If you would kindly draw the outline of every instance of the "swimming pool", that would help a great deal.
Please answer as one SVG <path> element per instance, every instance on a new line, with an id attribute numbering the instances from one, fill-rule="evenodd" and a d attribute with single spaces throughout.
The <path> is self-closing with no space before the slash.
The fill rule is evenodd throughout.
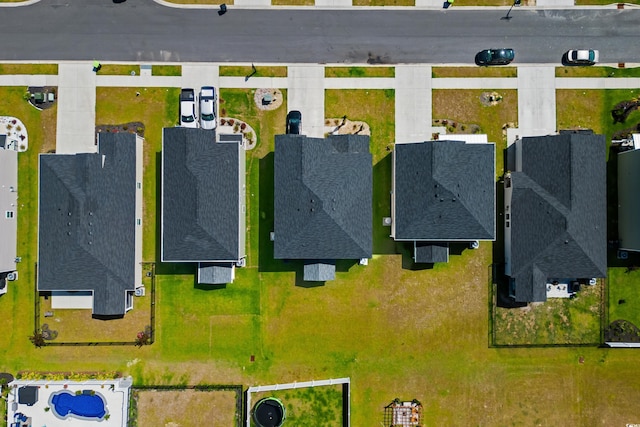
<path id="1" fill-rule="evenodd" d="M 60 418 L 65 419 L 69 416 L 87 420 L 100 420 L 104 418 L 107 413 L 106 406 L 106 400 L 101 394 L 90 390 L 83 390 L 80 394 L 76 394 L 66 391 L 57 392 L 52 394 L 50 398 L 50 405 L 53 413 Z"/>

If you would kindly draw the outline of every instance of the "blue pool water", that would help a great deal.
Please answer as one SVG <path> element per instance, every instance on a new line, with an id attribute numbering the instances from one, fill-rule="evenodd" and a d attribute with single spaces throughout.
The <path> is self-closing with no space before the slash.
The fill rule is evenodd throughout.
<path id="1" fill-rule="evenodd" d="M 85 419 L 93 419 L 98 420 L 103 418 L 106 413 L 106 407 L 105 400 L 98 392 L 93 395 L 87 392 L 77 395 L 67 391 L 62 391 L 52 395 L 51 400 L 51 408 L 55 415 L 62 418 L 66 418 L 69 416 Z"/>

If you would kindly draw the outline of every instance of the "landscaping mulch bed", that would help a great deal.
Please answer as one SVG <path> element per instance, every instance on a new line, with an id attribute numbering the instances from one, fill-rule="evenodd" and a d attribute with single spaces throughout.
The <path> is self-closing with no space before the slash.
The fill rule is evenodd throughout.
<path id="1" fill-rule="evenodd" d="M 123 132 L 132 133 L 137 133 L 140 137 L 144 137 L 145 129 L 145 125 L 141 122 L 127 122 L 129 123 L 117 124 L 105 124 L 97 125 L 95 128 L 96 133 L 106 132 L 117 133 Z"/>
<path id="2" fill-rule="evenodd" d="M 57 86 L 45 86 L 43 87 L 28 87 L 26 97 L 28 97 L 27 101 L 33 106 L 39 110 L 43 110 L 51 108 L 56 104 L 57 100 Z M 38 93 L 44 93 L 44 99 L 42 102 L 36 101 L 34 95 L 34 94 Z M 48 94 L 53 92 L 54 96 L 54 101 L 48 101 Z"/>

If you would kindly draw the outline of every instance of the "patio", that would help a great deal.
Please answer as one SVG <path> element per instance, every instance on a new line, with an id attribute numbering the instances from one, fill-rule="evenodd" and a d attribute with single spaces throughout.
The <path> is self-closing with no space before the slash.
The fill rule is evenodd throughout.
<path id="1" fill-rule="evenodd" d="M 128 410 L 130 389 L 132 382 L 131 377 L 114 380 L 90 380 L 77 382 L 66 380 L 59 381 L 39 380 L 15 380 L 9 384 L 10 389 L 8 398 L 7 425 L 11 427 L 19 427 L 46 426 L 50 427 L 89 426 L 99 422 L 101 427 L 126 427 L 128 420 Z M 108 415 L 99 420 L 91 420 L 71 415 L 63 419 L 56 415 L 50 406 L 51 396 L 64 391 L 74 394 L 95 393 L 105 398 Z"/>
<path id="2" fill-rule="evenodd" d="M 23 152 L 28 149 L 28 134 L 25 125 L 17 118 L 9 116 L 0 116 L 0 145 L 9 150 L 13 150 Z"/>

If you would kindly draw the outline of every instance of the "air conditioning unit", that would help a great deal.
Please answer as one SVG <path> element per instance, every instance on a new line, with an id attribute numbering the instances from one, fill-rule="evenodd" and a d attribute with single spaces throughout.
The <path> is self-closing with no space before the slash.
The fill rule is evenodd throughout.
<path id="1" fill-rule="evenodd" d="M 14 281 L 18 279 L 18 273 L 16 272 L 10 272 L 12 273 L 8 273 L 6 277 L 7 277 L 7 280 L 12 281 Z"/>
<path id="2" fill-rule="evenodd" d="M 140 297 L 145 296 L 145 288 L 146 287 L 142 286 L 135 289 L 135 295 L 136 297 Z"/>

